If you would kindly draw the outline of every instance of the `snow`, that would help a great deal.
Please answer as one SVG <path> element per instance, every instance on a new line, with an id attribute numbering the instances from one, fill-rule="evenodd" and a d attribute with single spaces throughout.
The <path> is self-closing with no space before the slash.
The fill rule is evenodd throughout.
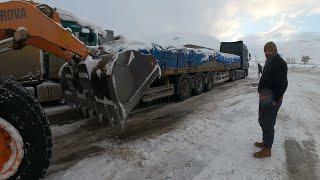
<path id="1" fill-rule="evenodd" d="M 92 72 L 95 68 L 97 65 L 99 61 L 97 60 L 92 60 L 94 59 L 90 56 L 88 56 L 85 60 L 85 61 L 80 62 L 86 64 L 87 69 L 90 80 L 91 78 Z"/>
<path id="2" fill-rule="evenodd" d="M 117 54 L 117 53 L 129 50 L 135 50 L 137 51 L 142 50 L 143 53 L 146 49 L 149 52 L 153 49 L 171 51 L 171 52 L 182 51 L 186 53 L 194 52 L 194 51 L 200 54 L 205 55 L 201 58 L 200 62 L 207 61 L 208 61 L 210 56 L 214 56 L 219 55 L 217 59 L 219 61 L 223 63 L 233 63 L 237 61 L 240 61 L 240 57 L 236 55 L 224 53 L 221 53 L 213 49 L 203 47 L 195 48 L 191 48 L 188 46 L 183 45 L 179 44 L 172 45 L 174 44 L 160 44 L 159 42 L 153 41 L 147 42 L 132 40 L 130 40 L 122 36 L 120 36 L 117 40 L 109 42 L 103 45 L 104 50 L 109 53 L 113 54 Z"/>
<path id="3" fill-rule="evenodd" d="M 316 73 L 320 73 L 320 69 L 319 65 L 312 64 L 308 65 L 307 63 L 307 65 L 299 64 L 290 64 L 292 65 L 288 65 L 288 69 L 290 69 L 290 71 L 295 72 L 303 72 Z"/>
<path id="4" fill-rule="evenodd" d="M 48 81 L 45 81 L 38 85 L 39 86 L 44 86 L 55 85 L 59 85 L 59 83 L 54 82 L 50 80 L 46 80 Z"/>
<path id="5" fill-rule="evenodd" d="M 84 120 L 78 121 L 74 123 L 70 124 L 66 124 L 61 126 L 55 125 L 50 127 L 51 131 L 52 131 L 53 135 L 54 138 L 68 134 L 74 131 L 79 128 L 83 125 L 87 123 L 90 120 L 86 119 Z"/>
<path id="6" fill-rule="evenodd" d="M 56 9 L 56 12 L 59 14 L 60 18 L 66 21 L 70 21 L 75 22 L 82 26 L 87 26 L 99 32 L 97 33 L 105 37 L 106 36 L 106 32 L 99 26 L 88 21 L 88 20 L 81 18 L 70 12 L 62 9 L 57 8 L 59 9 Z"/>
<path id="7" fill-rule="evenodd" d="M 318 108 L 320 104 L 319 84 L 320 78 L 317 74 L 302 66 L 298 68 L 305 70 L 297 72 L 289 66 L 289 86 L 284 98 L 283 104 L 279 111 L 276 126 L 275 140 L 271 158 L 261 159 L 256 159 L 252 157 L 253 152 L 260 150 L 253 146 L 254 141 L 261 141 L 261 130 L 257 120 L 258 105 L 257 82 L 257 67 L 251 65 L 249 79 L 228 83 L 215 88 L 211 91 L 179 103 L 172 103 L 149 110 L 138 112 L 127 120 L 135 122 L 143 119 L 147 119 L 142 126 L 149 126 L 142 134 L 124 139 L 105 139 L 94 144 L 105 149 L 105 153 L 86 157 L 67 169 L 50 175 L 47 179 L 99 179 L 199 179 L 252 179 L 256 180 L 263 179 L 291 179 L 295 174 L 290 171 L 287 163 L 304 153 L 311 153 L 313 156 L 305 156 L 294 165 L 300 172 L 304 169 L 308 172 L 314 168 L 315 177 L 320 177 L 319 159 L 320 149 L 320 125 L 319 121 L 320 113 Z M 298 143 L 302 149 L 300 153 L 288 155 L 286 142 L 292 140 Z M 311 142 L 314 147 L 314 151 L 309 151 L 305 142 Z M 157 123 L 157 119 L 163 123 L 155 129 L 152 124 Z M 307 176 L 311 173 L 301 173 Z"/>
<path id="8" fill-rule="evenodd" d="M 138 51 L 140 49 L 151 49 L 152 47 L 152 43 L 143 42 L 143 41 L 130 40 L 122 36 L 120 36 L 118 40 L 112 41 L 105 44 L 103 46 L 106 52 L 108 52 L 114 54 L 128 50 L 134 50 Z"/>
<path id="9" fill-rule="evenodd" d="M 183 49 L 187 51 L 193 49 L 184 47 L 185 43 L 184 45 L 175 43 L 172 44 L 162 43 L 159 41 L 154 40 L 152 41 L 140 41 L 127 39 L 127 38 L 123 36 L 119 36 L 119 39 L 114 41 L 109 42 L 103 45 L 104 48 L 106 52 L 112 53 L 114 54 L 128 50 L 136 50 L 136 51 L 144 49 L 151 49 L 156 46 L 157 47 L 162 49 L 171 50 L 173 51 L 179 49 Z M 208 54 L 216 51 L 214 50 L 205 48 L 201 48 L 196 51 Z"/>
<path id="10" fill-rule="evenodd" d="M 126 66 L 129 66 L 134 58 L 135 58 L 135 56 L 133 52 L 131 52 L 130 55 L 128 62 L 128 65 Z"/>
<path id="11" fill-rule="evenodd" d="M 168 46 L 183 47 L 183 46 L 188 44 L 192 44 L 213 49 L 220 49 L 220 41 L 216 38 L 212 36 L 204 35 L 200 34 L 176 32 L 177 33 L 167 33 L 160 35 L 151 37 L 147 37 L 143 40 L 148 41 L 153 41 L 164 46 Z"/>
<path id="12" fill-rule="evenodd" d="M 69 112 L 70 108 L 68 105 L 62 105 L 58 106 L 48 107 L 44 108 L 44 112 L 46 113 L 46 116 L 54 115 L 54 114 L 67 112 L 68 110 Z"/>

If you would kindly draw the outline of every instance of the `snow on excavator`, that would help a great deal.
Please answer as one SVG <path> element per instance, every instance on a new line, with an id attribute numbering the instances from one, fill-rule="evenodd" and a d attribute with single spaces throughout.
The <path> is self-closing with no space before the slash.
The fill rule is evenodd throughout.
<path id="1" fill-rule="evenodd" d="M 95 49 L 89 49 L 67 30 L 62 27 L 58 13 L 52 8 L 44 4 L 21 0 L 0 3 L 0 53 L 10 50 L 16 50 L 28 46 L 33 46 L 53 54 L 67 61 L 60 70 L 60 77 L 66 100 L 71 106 L 98 118 L 102 121 L 107 119 L 113 125 L 124 127 L 126 117 L 139 102 L 144 92 L 148 90 L 151 84 L 160 74 L 160 68 L 153 56 L 149 55 L 144 55 L 136 51 L 127 51 L 116 54 L 108 54 Z M 6 77 L 0 77 L 0 179 L 37 179 L 44 176 L 50 163 L 52 151 L 52 139 L 47 118 L 39 104 L 22 86 L 10 78 Z M 24 62 L 20 62 L 22 67 Z"/>

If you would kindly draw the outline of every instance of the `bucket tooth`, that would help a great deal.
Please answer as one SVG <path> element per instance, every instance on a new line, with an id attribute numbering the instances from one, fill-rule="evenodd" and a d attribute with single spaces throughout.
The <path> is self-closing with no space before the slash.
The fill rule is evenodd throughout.
<path id="1" fill-rule="evenodd" d="M 72 68 L 69 63 L 65 63 L 62 67 L 59 74 L 60 82 L 61 82 L 64 93 L 65 98 L 67 103 L 74 105 L 76 106 L 72 108 L 78 108 L 79 104 L 80 104 L 79 101 L 77 93 L 78 89 L 77 91 L 76 81 Z"/>
<path id="2" fill-rule="evenodd" d="M 90 117 L 93 117 L 94 112 L 97 112 L 97 108 L 91 84 L 90 79 L 89 72 L 88 74 L 88 69 L 85 63 L 81 62 L 81 63 L 75 65 L 74 68 L 76 73 L 73 74 L 77 74 L 77 83 L 79 87 L 80 90 L 77 90 L 77 94 L 81 107 L 83 107 L 87 109 L 87 113 L 88 112 Z"/>

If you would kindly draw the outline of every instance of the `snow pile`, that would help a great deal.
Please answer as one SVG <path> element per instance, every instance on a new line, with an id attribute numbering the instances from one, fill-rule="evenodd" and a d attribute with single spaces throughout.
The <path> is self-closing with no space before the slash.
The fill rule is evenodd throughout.
<path id="1" fill-rule="evenodd" d="M 319 113 L 320 95 L 318 89 L 320 88 L 318 75 L 307 73 L 289 73 L 289 86 L 284 98 L 283 104 L 278 114 L 274 146 L 272 150 L 272 158 L 256 159 L 252 157 L 252 153 L 260 149 L 253 146 L 254 141 L 261 140 L 261 130 L 257 120 L 258 116 L 258 100 L 257 87 L 258 81 L 256 75 L 257 69 L 254 65 L 249 72 L 249 79 L 224 84 L 215 88 L 211 91 L 179 103 L 173 103 L 150 110 L 141 112 L 129 120 L 133 121 L 144 118 L 155 123 L 157 118 L 161 118 L 163 124 L 169 123 L 170 125 L 160 126 L 154 129 L 152 133 L 146 131 L 134 138 L 112 140 L 108 139 L 96 143 L 99 147 L 106 148 L 106 153 L 93 157 L 89 157 L 80 161 L 75 165 L 64 171 L 52 175 L 47 179 L 133 179 L 255 179 L 296 179 L 297 174 L 308 176 L 313 173 L 320 178 L 319 163 L 317 158 L 320 153 L 319 122 Z M 288 140 L 295 142 L 300 148 L 285 146 Z M 288 170 L 288 164 L 296 168 L 293 173 Z M 125 151 L 125 155 L 119 156 L 114 152 Z M 297 152 L 290 154 L 290 150 Z M 192 106 L 191 112 L 188 106 Z M 303 173 L 304 168 L 308 169 Z M 309 170 L 314 167 L 314 171 Z"/>
<path id="2" fill-rule="evenodd" d="M 147 40 L 151 40 L 151 39 L 157 43 L 167 47 L 170 46 L 174 46 L 180 48 L 185 46 L 186 45 L 196 45 L 209 48 L 212 49 L 220 49 L 220 41 L 214 37 L 212 36 L 198 34 L 186 33 L 167 33 L 162 35 L 156 36 L 152 38 L 147 39 Z"/>
<path id="3" fill-rule="evenodd" d="M 172 60 L 173 56 L 176 58 L 178 57 L 188 59 L 195 62 L 200 62 L 209 61 L 215 59 L 219 62 L 225 64 L 229 64 L 236 63 L 240 62 L 240 56 L 224 53 L 219 52 L 213 49 L 197 46 L 196 45 L 194 49 L 189 46 L 174 45 L 164 44 L 160 44 L 156 42 L 145 42 L 126 39 L 126 38 L 120 35 L 117 40 L 104 44 L 103 46 L 106 52 L 114 54 L 125 51 L 130 50 L 135 50 L 145 54 L 152 54 L 155 58 L 159 60 L 168 61 Z M 181 55 L 174 55 L 171 53 L 178 53 Z"/>
<path id="4" fill-rule="evenodd" d="M 187 51 L 191 50 L 195 50 L 195 48 L 189 48 L 184 46 L 188 44 L 180 43 L 166 43 L 159 41 L 154 40 L 152 41 L 140 41 L 127 39 L 127 38 L 121 35 L 119 36 L 118 36 L 117 40 L 109 42 L 103 45 L 103 48 L 104 46 L 106 52 L 112 53 L 116 53 L 121 52 L 128 50 L 137 50 L 135 51 L 144 50 L 149 50 L 153 48 L 158 48 L 163 50 L 174 51 L 181 49 Z M 210 52 L 216 52 L 214 51 L 216 50 L 203 47 L 199 47 L 201 48 L 196 48 L 197 51 L 206 54 Z"/>
<path id="5" fill-rule="evenodd" d="M 99 62 L 100 61 L 94 60 L 93 59 L 91 56 L 88 56 L 85 60 L 85 61 L 80 62 L 86 64 L 87 69 L 90 80 L 91 78 L 92 72 L 95 68 Z"/>
<path id="6" fill-rule="evenodd" d="M 89 21 L 78 17 L 74 14 L 68 11 L 61 9 L 57 8 L 56 11 L 59 15 L 62 20 L 75 22 L 82 26 L 87 26 L 97 31 L 98 33 L 99 34 L 105 37 L 106 37 L 107 33 L 103 30 L 103 28 L 97 25 L 90 22 Z"/>
<path id="7" fill-rule="evenodd" d="M 294 64 L 289 64 L 288 67 L 289 71 L 294 72 L 307 72 L 316 73 L 320 73 L 320 66 L 318 65 L 313 65 L 309 64 L 311 65 Z"/>
<path id="8" fill-rule="evenodd" d="M 55 125 L 51 126 L 50 127 L 51 130 L 53 134 L 53 137 L 56 137 L 54 138 L 68 134 L 76 130 L 77 129 L 78 129 L 83 125 L 85 124 L 90 120 L 86 119 L 84 120 L 78 121 L 74 123 L 70 124 L 66 124 L 62 126 Z"/>
<path id="9" fill-rule="evenodd" d="M 150 41 L 150 43 L 142 42 L 143 41 L 130 40 L 126 38 L 123 36 L 118 36 L 118 40 L 112 41 L 107 43 L 103 45 L 104 50 L 109 53 L 114 54 L 128 50 L 134 50 L 138 51 L 142 49 L 150 49 L 154 46 L 153 45 Z"/>

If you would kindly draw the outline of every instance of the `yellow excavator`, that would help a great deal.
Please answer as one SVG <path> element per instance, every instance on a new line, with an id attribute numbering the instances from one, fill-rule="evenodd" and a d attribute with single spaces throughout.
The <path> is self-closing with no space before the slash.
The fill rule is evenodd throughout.
<path id="1" fill-rule="evenodd" d="M 36 3 L 32 1 L 14 1 L 0 3 L 0 53 L 17 50 L 27 46 L 32 46 L 53 54 L 66 60 L 59 74 L 67 104 L 80 111 L 84 111 L 102 121 L 109 121 L 112 125 L 124 127 L 126 117 L 139 102 L 143 93 L 149 89 L 151 84 L 160 74 L 160 68 L 153 56 L 149 55 L 144 55 L 136 51 L 127 51 L 117 54 L 104 53 L 101 49 L 89 49 L 69 31 L 61 26 L 61 21 L 57 12 L 47 5 Z M 37 101 L 18 83 L 9 77 L 0 77 L 0 179 L 38 179 L 44 176 L 50 163 L 52 152 L 52 137 L 47 117 Z"/>

